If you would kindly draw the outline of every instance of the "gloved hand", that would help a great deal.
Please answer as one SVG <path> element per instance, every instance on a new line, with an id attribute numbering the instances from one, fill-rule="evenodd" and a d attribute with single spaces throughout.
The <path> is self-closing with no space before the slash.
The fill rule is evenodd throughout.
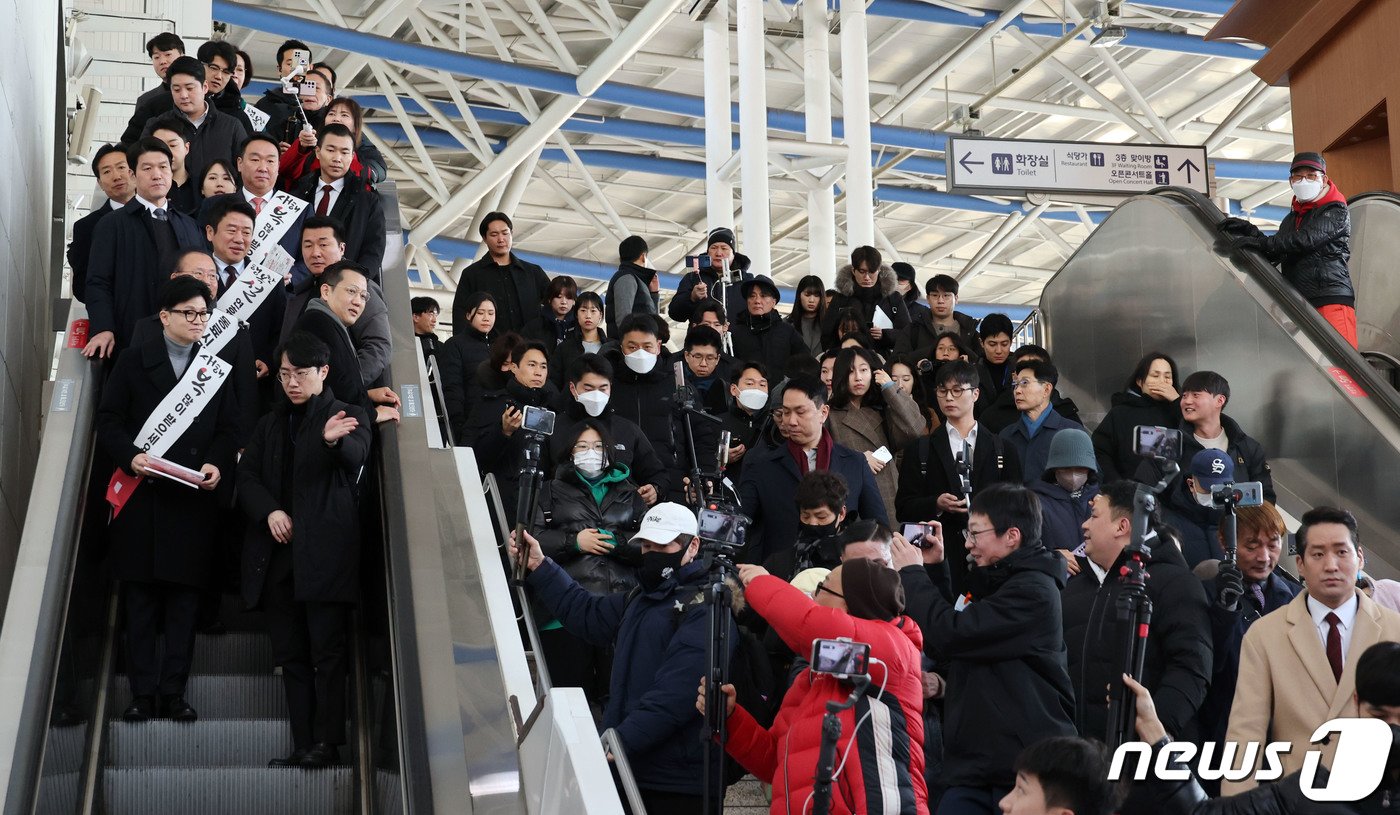
<path id="1" fill-rule="evenodd" d="M 1245 591 L 1243 577 L 1241 572 L 1235 563 L 1222 563 L 1215 579 L 1217 591 L 1216 607 L 1225 611 L 1236 611 L 1239 606 L 1239 602 Z"/>
<path id="2" fill-rule="evenodd" d="M 1231 251 L 1241 251 L 1249 249 L 1260 250 L 1263 245 L 1263 237 L 1246 236 L 1233 238 L 1229 244 Z"/>
<path id="3" fill-rule="evenodd" d="M 1252 223 L 1245 219 L 1234 217 L 1228 217 L 1220 221 L 1216 226 L 1216 230 L 1221 233 L 1230 234 L 1251 235 L 1257 233 L 1257 228 Z"/>

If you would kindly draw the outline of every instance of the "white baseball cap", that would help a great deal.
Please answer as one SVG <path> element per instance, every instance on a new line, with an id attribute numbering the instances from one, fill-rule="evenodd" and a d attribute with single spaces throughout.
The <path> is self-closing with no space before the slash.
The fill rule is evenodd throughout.
<path id="1" fill-rule="evenodd" d="M 632 543 L 639 544 L 644 541 L 664 545 L 672 542 L 682 535 L 694 537 L 698 534 L 698 524 L 694 512 L 687 507 L 676 503 L 664 502 L 657 504 L 649 509 L 644 517 L 639 530 L 631 539 Z"/>

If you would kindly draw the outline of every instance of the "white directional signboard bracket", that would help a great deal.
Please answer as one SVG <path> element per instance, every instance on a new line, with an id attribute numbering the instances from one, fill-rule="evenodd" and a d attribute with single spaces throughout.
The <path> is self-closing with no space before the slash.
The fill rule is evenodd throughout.
<path id="1" fill-rule="evenodd" d="M 1165 186 L 1185 187 L 1209 195 L 1208 165 L 1205 147 L 1197 146 L 1018 140 L 950 135 L 945 153 L 950 191 L 986 194 L 1025 194 L 1031 192 L 1066 193 L 1117 196 L 1132 195 Z"/>

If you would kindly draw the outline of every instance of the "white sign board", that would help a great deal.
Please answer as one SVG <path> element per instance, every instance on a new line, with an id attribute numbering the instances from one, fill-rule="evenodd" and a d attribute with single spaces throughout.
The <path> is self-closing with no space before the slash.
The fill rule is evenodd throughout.
<path id="1" fill-rule="evenodd" d="M 1163 186 L 1185 187 L 1209 195 L 1206 152 L 1203 146 L 1182 146 L 1080 142 L 1038 141 L 949 136 L 946 156 L 950 190 L 965 192 L 1038 191 L 1122 195 L 1139 193 Z"/>

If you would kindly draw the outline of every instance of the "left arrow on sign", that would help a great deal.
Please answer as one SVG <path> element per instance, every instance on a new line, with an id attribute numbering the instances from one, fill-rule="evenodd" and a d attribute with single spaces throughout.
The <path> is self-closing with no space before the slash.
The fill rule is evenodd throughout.
<path id="1" fill-rule="evenodd" d="M 971 156 L 971 151 L 969 150 L 958 162 L 961 167 L 967 172 L 971 172 L 971 166 L 975 165 L 977 166 L 984 165 L 985 161 L 968 161 Z"/>

